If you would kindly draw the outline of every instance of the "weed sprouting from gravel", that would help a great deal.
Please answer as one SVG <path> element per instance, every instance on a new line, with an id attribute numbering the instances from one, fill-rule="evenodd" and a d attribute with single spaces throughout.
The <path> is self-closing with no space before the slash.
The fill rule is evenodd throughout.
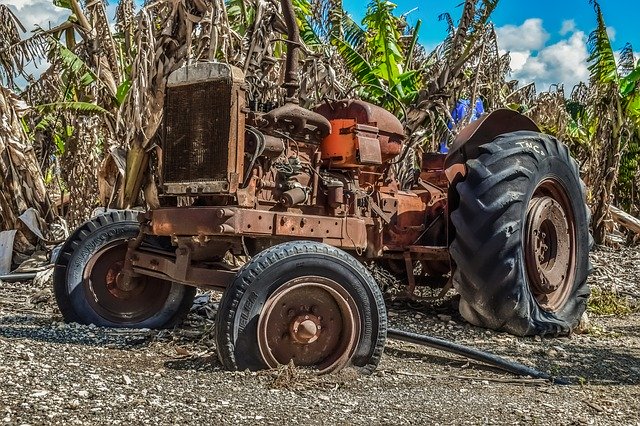
<path id="1" fill-rule="evenodd" d="M 602 289 L 595 287 L 592 290 L 588 305 L 589 312 L 598 315 L 609 315 L 624 316 L 640 310 L 637 306 L 632 306 L 626 297 L 613 290 L 606 289 Z"/>

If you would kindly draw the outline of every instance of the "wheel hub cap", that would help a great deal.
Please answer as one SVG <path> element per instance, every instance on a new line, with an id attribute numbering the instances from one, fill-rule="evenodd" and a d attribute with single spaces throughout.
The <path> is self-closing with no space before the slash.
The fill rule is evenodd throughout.
<path id="1" fill-rule="evenodd" d="M 149 317 L 159 311 L 167 298 L 171 288 L 171 282 L 145 276 L 139 277 L 126 283 L 123 275 L 124 260 L 127 250 L 126 240 L 118 240 L 107 245 L 93 255 L 83 271 L 83 284 L 85 288 L 86 300 L 99 315 L 109 321 L 119 324 L 128 324 L 137 322 Z"/>
<path id="2" fill-rule="evenodd" d="M 556 311 L 564 304 L 573 286 L 576 253 L 575 234 L 569 201 L 564 191 L 557 181 L 549 179 L 541 183 L 536 190 L 529 204 L 526 222 L 525 255 L 525 260 L 529 284 L 533 294 L 542 308 L 548 311 Z"/>
<path id="3" fill-rule="evenodd" d="M 310 315 L 306 315 L 302 316 L 298 316 L 291 324 L 290 336 L 297 342 L 304 344 L 312 343 L 318 339 L 322 327 L 320 321 L 317 317 Z"/>
<path id="4" fill-rule="evenodd" d="M 296 366 L 314 366 L 322 373 L 338 370 L 346 365 L 355 350 L 360 332 L 360 318 L 358 310 L 353 299 L 341 285 L 327 278 L 312 276 L 306 276 L 289 281 L 272 293 L 265 303 L 258 321 L 258 346 L 264 362 L 271 368 L 293 361 Z"/>

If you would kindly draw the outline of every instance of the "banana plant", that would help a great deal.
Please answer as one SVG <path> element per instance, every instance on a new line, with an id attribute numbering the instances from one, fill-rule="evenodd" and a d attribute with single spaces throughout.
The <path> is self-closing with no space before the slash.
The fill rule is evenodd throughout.
<path id="1" fill-rule="evenodd" d="M 633 166 L 633 160 L 637 165 L 638 128 L 640 121 L 640 63 L 635 63 L 631 46 L 626 47 L 618 65 L 607 31 L 607 27 L 598 0 L 593 1 L 597 24 L 596 29 L 590 34 L 588 42 L 590 51 L 589 63 L 590 79 L 589 114 L 592 119 L 590 124 L 593 136 L 590 142 L 595 151 L 594 160 L 591 165 L 593 208 L 593 230 L 596 243 L 606 243 L 606 224 L 605 220 L 608 215 L 610 202 L 614 197 L 614 189 L 619 180 L 622 157 L 626 153 L 631 153 L 636 159 L 626 157 L 627 166 Z"/>
<path id="2" fill-rule="evenodd" d="M 403 18 L 394 15 L 396 5 L 386 0 L 373 0 L 369 5 L 361 26 L 346 14 L 342 18 L 342 38 L 333 33 L 330 40 L 342 57 L 360 87 L 358 93 L 364 98 L 379 104 L 392 111 L 399 112 L 407 105 L 414 101 L 421 86 L 421 70 L 410 69 L 411 46 L 415 45 L 417 33 L 414 28 L 410 35 L 412 42 L 407 46 L 403 41 L 403 35 L 398 28 L 407 28 Z"/>

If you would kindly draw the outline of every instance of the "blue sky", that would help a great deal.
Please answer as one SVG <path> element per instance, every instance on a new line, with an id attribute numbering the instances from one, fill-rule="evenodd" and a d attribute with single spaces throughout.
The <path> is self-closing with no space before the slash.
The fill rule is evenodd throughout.
<path id="1" fill-rule="evenodd" d="M 550 43 L 559 40 L 563 21 L 573 20 L 578 28 L 588 34 L 596 25 L 594 9 L 588 0 L 500 0 L 491 20 L 498 27 L 506 25 L 519 25 L 529 18 L 541 18 L 545 28 L 551 35 Z M 448 12 L 457 20 L 461 13 L 461 4 L 464 0 L 396 0 L 397 12 L 404 13 L 416 9 L 407 16 L 409 21 L 413 26 L 419 18 L 423 21 L 419 39 L 425 44 L 432 45 L 442 40 L 446 29 L 446 24 L 437 20 L 440 14 Z M 604 14 L 607 25 L 614 28 L 616 33 L 614 45 L 620 48 L 628 41 L 640 48 L 640 33 L 634 23 L 640 15 L 640 0 L 601 0 L 600 4 Z M 362 1 L 344 0 L 345 9 L 359 22 L 367 9 L 362 6 Z"/>
<path id="2" fill-rule="evenodd" d="M 535 81 L 539 90 L 546 90 L 552 84 L 563 83 L 568 93 L 575 84 L 588 78 L 587 61 L 588 55 L 586 43 L 589 34 L 596 26 L 595 10 L 588 0 L 501 0 L 491 18 L 497 30 L 499 44 L 502 50 L 511 52 L 512 77 L 524 83 Z M 461 13 L 461 0 L 397 0 L 397 13 L 401 14 L 412 11 L 408 16 L 409 23 L 414 25 L 419 18 L 422 22 L 419 41 L 427 47 L 433 47 L 444 39 L 447 24 L 438 20 L 440 14 L 447 12 L 457 21 Z M 620 51 L 627 41 L 633 45 L 635 51 L 640 51 L 640 32 L 634 24 L 640 16 L 640 0 L 600 0 L 601 6 L 614 49 Z M 362 1 L 354 0 L 344 0 L 344 8 L 359 22 L 367 9 Z"/>
<path id="3" fill-rule="evenodd" d="M 588 0 L 501 0 L 492 17 L 498 36 L 499 45 L 502 50 L 511 52 L 512 78 L 517 79 L 522 83 L 535 82 L 539 90 L 546 90 L 552 84 L 562 83 L 568 93 L 575 84 L 588 78 L 587 62 L 588 56 L 586 43 L 588 35 L 596 25 L 593 7 Z M 456 21 L 460 17 L 462 0 L 396 0 L 398 14 L 412 11 L 407 18 L 412 25 L 420 18 L 423 22 L 419 41 L 429 48 L 435 47 L 445 37 L 446 23 L 437 20 L 442 12 L 449 12 Z M 640 33 L 634 25 L 640 15 L 640 0 L 600 0 L 601 5 L 615 50 L 620 50 L 626 42 L 632 42 L 635 51 L 640 51 Z M 36 24 L 46 27 L 58 24 L 68 16 L 68 11 L 53 6 L 52 0 L 0 0 L 12 8 L 29 30 Z M 363 17 L 369 0 L 343 0 L 345 8 L 358 22 Z M 108 12 L 110 17 L 114 16 L 116 0 L 109 0 Z"/>

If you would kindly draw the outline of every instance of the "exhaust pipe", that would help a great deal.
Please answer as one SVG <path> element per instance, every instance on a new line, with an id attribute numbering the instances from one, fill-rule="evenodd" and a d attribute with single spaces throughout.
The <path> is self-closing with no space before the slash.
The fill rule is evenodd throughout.
<path id="1" fill-rule="evenodd" d="M 300 44 L 300 37 L 298 25 L 297 26 L 295 11 L 291 0 L 281 0 L 281 6 L 283 15 L 287 29 L 287 37 L 286 64 L 284 80 L 282 87 L 286 89 L 286 95 L 285 102 L 290 103 L 299 104 L 297 94 L 300 85 L 298 79 L 298 68 L 297 55 Z"/>

